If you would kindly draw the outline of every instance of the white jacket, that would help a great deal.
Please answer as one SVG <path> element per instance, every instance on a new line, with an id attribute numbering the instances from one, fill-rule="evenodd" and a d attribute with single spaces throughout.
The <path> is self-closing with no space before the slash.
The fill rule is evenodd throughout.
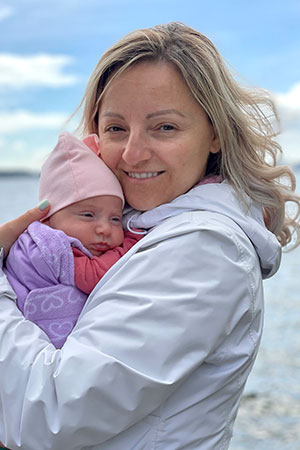
<path id="1" fill-rule="evenodd" d="M 154 228 L 108 271 L 90 296 L 74 329 L 61 350 L 56 350 L 36 325 L 24 319 L 12 300 L 14 295 L 3 275 L 0 280 L 0 440 L 11 449 L 36 450 L 219 450 L 228 448 L 233 424 L 242 392 L 256 355 L 262 331 L 263 315 L 262 275 L 269 276 L 277 270 L 280 261 L 281 249 L 274 235 L 266 230 L 259 208 L 249 202 L 249 208 L 242 207 L 228 183 L 201 185 L 170 203 L 144 213 L 129 213 L 131 226 Z"/>

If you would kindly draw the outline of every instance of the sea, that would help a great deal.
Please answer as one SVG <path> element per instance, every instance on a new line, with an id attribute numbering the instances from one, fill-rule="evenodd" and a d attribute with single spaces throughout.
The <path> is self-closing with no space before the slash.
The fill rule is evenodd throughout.
<path id="1" fill-rule="evenodd" d="M 300 326 L 300 247 L 283 255 L 281 267 L 275 276 L 264 282 L 265 290 L 265 320 L 264 333 L 256 363 L 247 383 L 235 425 L 230 450 L 300 450 L 300 340 L 299 336 Z M 39 176 L 0 175 L 0 224 L 12 219 L 37 204 Z M 297 175 L 300 187 L 300 171 Z"/>

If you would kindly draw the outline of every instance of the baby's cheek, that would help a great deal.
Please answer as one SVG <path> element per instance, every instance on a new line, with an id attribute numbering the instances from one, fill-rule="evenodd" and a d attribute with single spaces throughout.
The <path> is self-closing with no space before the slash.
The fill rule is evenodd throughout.
<path id="1" fill-rule="evenodd" d="M 116 245 L 120 246 L 123 243 L 124 239 L 124 232 L 122 228 L 121 228 L 118 234 L 117 241 L 118 239 L 118 244 Z"/>

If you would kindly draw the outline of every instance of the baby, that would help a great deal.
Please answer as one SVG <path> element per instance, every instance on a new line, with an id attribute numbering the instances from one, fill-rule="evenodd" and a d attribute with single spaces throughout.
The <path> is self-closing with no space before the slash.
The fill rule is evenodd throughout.
<path id="1" fill-rule="evenodd" d="M 112 172 L 99 157 L 97 135 L 90 135 L 82 142 L 69 133 L 64 133 L 59 136 L 58 143 L 41 169 L 39 199 L 47 198 L 51 205 L 48 215 L 43 219 L 43 223 L 33 222 L 12 247 L 6 260 L 5 272 L 17 295 L 17 303 L 26 318 L 38 324 L 46 333 L 57 348 L 61 347 L 75 324 L 87 298 L 99 280 L 115 262 L 127 252 L 143 235 L 122 230 L 122 211 L 124 204 L 123 193 L 119 182 Z"/>

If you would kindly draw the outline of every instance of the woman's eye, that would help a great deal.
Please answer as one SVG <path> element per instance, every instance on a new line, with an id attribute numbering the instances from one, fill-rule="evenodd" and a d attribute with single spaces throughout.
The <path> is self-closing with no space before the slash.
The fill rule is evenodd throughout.
<path id="1" fill-rule="evenodd" d="M 159 129 L 163 131 L 171 131 L 175 129 L 175 127 L 173 125 L 169 124 L 164 124 L 160 126 Z"/>
<path id="2" fill-rule="evenodd" d="M 107 127 L 106 130 L 107 131 L 115 133 L 114 132 L 124 131 L 124 129 L 118 126 L 109 126 L 111 127 Z"/>

